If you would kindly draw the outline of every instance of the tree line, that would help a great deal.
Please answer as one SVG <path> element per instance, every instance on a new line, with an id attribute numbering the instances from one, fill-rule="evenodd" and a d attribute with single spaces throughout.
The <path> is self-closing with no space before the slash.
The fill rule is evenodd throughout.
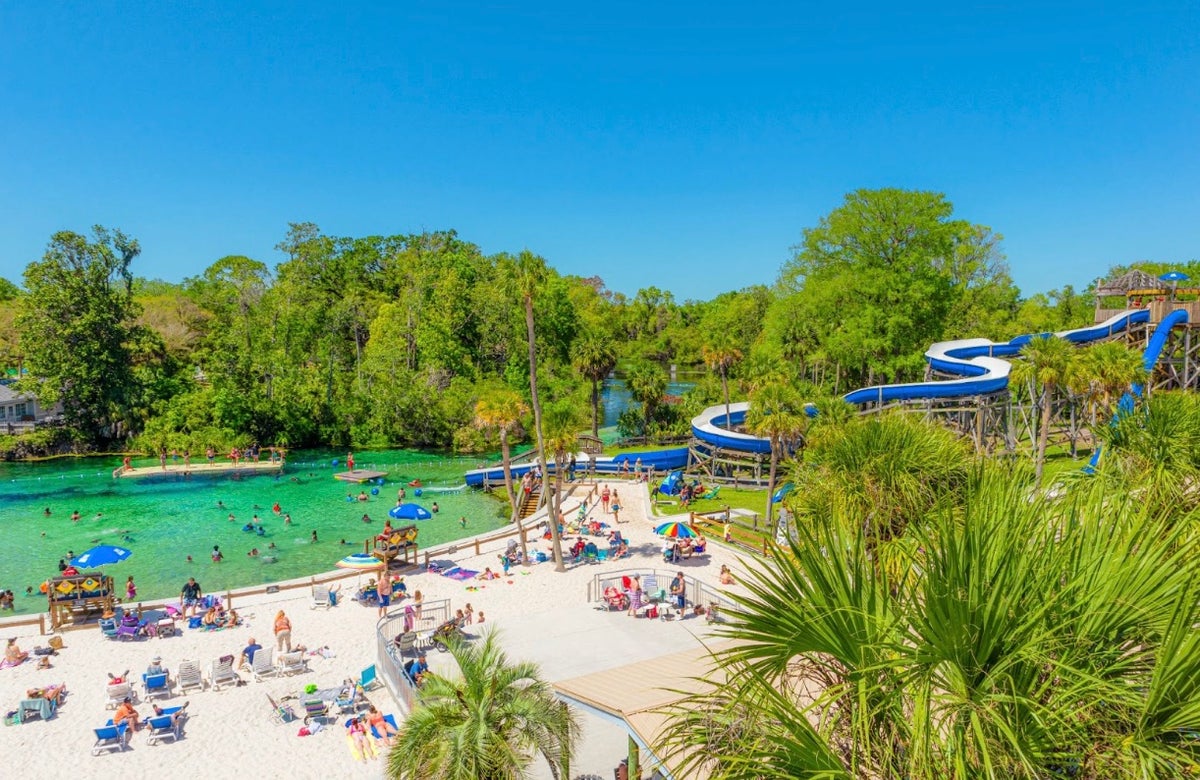
<path id="1" fill-rule="evenodd" d="M 175 284 L 134 275 L 140 243 L 116 229 L 54 233 L 42 258 L 28 264 L 22 286 L 0 283 L 0 361 L 45 403 L 61 402 L 68 429 L 78 443 L 192 450 L 255 442 L 294 446 L 409 446 L 484 451 L 497 446 L 497 428 L 478 424 L 475 406 L 489 394 L 506 388 L 531 401 L 530 337 L 539 363 L 542 401 L 567 404 L 590 414 L 593 432 L 597 427 L 600 382 L 619 367 L 637 404 L 619 420 L 623 435 L 656 437 L 686 433 L 689 418 L 701 407 L 744 395 L 779 376 L 829 395 L 864 383 L 915 379 L 923 369 L 922 352 L 931 341 L 963 335 L 998 337 L 1077 326 L 1091 319 L 1092 299 L 1070 288 L 1023 298 L 1009 276 L 998 233 L 955 217 L 951 203 L 940 193 L 886 189 L 856 191 L 803 236 L 773 285 L 752 285 L 702 301 L 677 301 L 671 292 L 650 285 L 630 296 L 608 289 L 601 278 L 564 275 L 531 253 L 487 255 L 452 231 L 360 237 L 329 236 L 311 223 L 292 224 L 277 247 L 284 259 L 273 267 L 244 255 L 219 258 L 199 275 Z M 694 389 L 678 399 L 667 395 L 667 369 L 671 365 L 708 369 Z M 507 433 L 515 442 L 527 438 L 534 407 Z M 532 261 L 545 270 L 531 280 L 521 269 Z"/>

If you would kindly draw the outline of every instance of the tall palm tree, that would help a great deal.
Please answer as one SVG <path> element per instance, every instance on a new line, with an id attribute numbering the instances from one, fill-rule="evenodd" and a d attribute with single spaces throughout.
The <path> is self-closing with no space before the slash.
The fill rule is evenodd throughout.
<path id="1" fill-rule="evenodd" d="M 386 775 L 395 780 L 514 780 L 523 776 L 537 754 L 548 762 L 553 778 L 565 778 L 581 731 L 575 715 L 555 695 L 550 684 L 542 679 L 537 665 L 526 662 L 511 663 L 501 649 L 494 632 L 489 632 L 478 642 L 452 644 L 450 649 L 462 676 L 452 678 L 433 673 L 426 674 L 417 693 L 418 705 L 406 718 L 387 757 Z"/>
<path id="2" fill-rule="evenodd" d="M 743 353 L 735 347 L 727 345 L 712 346 L 706 345 L 702 348 L 702 357 L 707 367 L 718 372 L 721 380 L 726 413 L 726 425 L 729 426 L 730 408 L 730 397 L 728 383 L 728 372 L 731 367 L 743 358 Z"/>
<path id="3" fill-rule="evenodd" d="M 524 305 L 527 332 L 531 403 L 534 415 L 538 449 L 538 461 L 544 487 L 548 475 L 546 445 L 542 418 L 543 412 L 538 392 L 537 355 L 534 313 L 534 298 L 538 289 L 544 282 L 548 274 L 545 261 L 526 250 L 521 252 L 517 259 L 518 282 Z M 556 519 L 551 515 L 548 519 L 551 531 L 556 570 L 565 571 Z M 547 499 L 548 491 L 542 489 L 543 502 Z"/>
<path id="4" fill-rule="evenodd" d="M 1085 396 L 1094 409 L 1093 425 L 1098 415 L 1100 422 L 1108 423 L 1116 412 L 1117 401 L 1135 385 L 1143 384 L 1148 377 L 1142 354 L 1119 341 L 1108 341 L 1080 350 L 1072 364 L 1072 368 L 1068 380 L 1072 390 Z"/>
<path id="5" fill-rule="evenodd" d="M 715 655 L 710 689 L 676 711 L 658 752 L 676 760 L 675 775 L 726 778 L 1001 778 L 1018 780 L 1185 777 L 1200 769 L 1200 750 L 1191 736 L 1200 725 L 1200 544 L 1192 533 L 1146 512 L 1140 501 L 1094 483 L 1057 500 L 1033 499 L 1007 469 L 986 470 L 961 506 L 936 511 L 911 528 L 920 541 L 899 579 L 875 565 L 856 516 L 837 509 L 821 523 L 798 525 L 790 548 L 749 569 L 722 634 L 736 643 Z"/>
<path id="6" fill-rule="evenodd" d="M 1040 414 L 1035 451 L 1035 481 L 1039 486 L 1042 481 L 1055 391 L 1066 383 L 1071 373 L 1071 363 L 1075 356 L 1075 349 L 1069 342 L 1052 334 L 1035 337 L 1021 349 L 1021 354 L 1026 360 L 1013 364 L 1012 374 L 1015 381 L 1033 386 Z"/>
<path id="7" fill-rule="evenodd" d="M 801 439 L 807 427 L 808 421 L 799 395 L 788 385 L 780 383 L 766 385 L 751 395 L 749 408 L 746 417 L 746 429 L 754 435 L 769 439 L 771 454 L 766 511 L 767 527 L 773 530 L 773 498 L 776 487 L 778 467 L 781 458 L 789 454 Z"/>
<path id="8" fill-rule="evenodd" d="M 644 424 L 643 435 L 650 436 L 651 424 L 657 409 L 662 403 L 668 383 L 666 372 L 659 366 L 645 361 L 632 366 L 626 375 L 626 383 L 632 398 L 642 406 Z"/>
<path id="9" fill-rule="evenodd" d="M 580 373 L 591 381 L 592 387 L 591 403 L 592 407 L 592 436 L 598 438 L 599 384 L 612 372 L 617 362 L 617 355 L 611 340 L 598 333 L 591 333 L 584 337 L 575 348 L 574 366 Z"/>
<path id="10" fill-rule="evenodd" d="M 498 387 L 485 392 L 477 402 L 475 408 L 475 426 L 481 429 L 497 431 L 500 443 L 504 478 L 505 492 L 510 508 L 512 521 L 517 525 L 520 536 L 523 562 L 527 562 L 527 547 L 518 498 L 512 477 L 509 434 L 518 429 L 522 418 L 529 410 L 520 395 L 508 388 Z"/>
<path id="11" fill-rule="evenodd" d="M 549 516 L 552 533 L 552 543 L 555 549 L 556 571 L 565 572 L 566 568 L 561 549 L 561 542 L 557 528 L 561 502 L 562 476 L 570 456 L 574 451 L 578 438 L 579 428 L 582 423 L 576 406 L 567 399 L 562 399 L 547 408 L 544 421 L 546 447 L 553 453 L 555 462 L 553 491 L 550 493 Z"/>

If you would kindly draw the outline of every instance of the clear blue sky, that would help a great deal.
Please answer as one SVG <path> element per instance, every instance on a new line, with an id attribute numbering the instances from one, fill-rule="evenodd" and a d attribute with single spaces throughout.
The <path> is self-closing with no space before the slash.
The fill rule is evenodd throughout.
<path id="1" fill-rule="evenodd" d="M 391 11 L 344 8 L 339 3 L 5 3 L 0 6 L 0 274 L 17 282 L 54 230 L 118 227 L 142 240 L 137 274 L 179 281 L 227 254 L 247 254 L 274 266 L 288 221 L 315 221 L 326 233 L 352 236 L 453 228 L 488 253 L 531 248 L 564 273 L 599 276 L 627 294 L 653 283 L 685 300 L 772 280 L 802 233 L 855 188 L 890 186 L 944 191 L 962 216 L 1002 232 L 1015 279 L 1026 294 L 1068 283 L 1085 284 L 1112 264 L 1137 259 L 1182 260 L 1200 256 L 1200 7 L 1195 2 L 916 4 L 641 2 L 587 4 L 404 2 Z"/>

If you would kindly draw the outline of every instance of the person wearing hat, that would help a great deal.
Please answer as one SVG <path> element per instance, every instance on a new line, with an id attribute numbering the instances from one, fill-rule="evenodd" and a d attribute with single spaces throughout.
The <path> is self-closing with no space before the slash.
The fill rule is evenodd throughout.
<path id="1" fill-rule="evenodd" d="M 146 670 L 145 674 L 149 676 L 162 674 L 166 672 L 162 665 L 162 657 L 156 654 L 151 660 L 149 665 Z"/>

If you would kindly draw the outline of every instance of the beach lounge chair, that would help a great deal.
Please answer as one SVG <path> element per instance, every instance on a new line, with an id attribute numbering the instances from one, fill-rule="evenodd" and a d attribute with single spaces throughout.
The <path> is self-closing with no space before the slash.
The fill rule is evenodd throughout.
<path id="1" fill-rule="evenodd" d="M 251 666 L 251 672 L 255 680 L 260 682 L 263 678 L 277 675 L 278 671 L 274 665 L 273 660 L 273 649 L 269 648 L 263 648 L 255 652 Z"/>
<path id="2" fill-rule="evenodd" d="M 282 724 L 286 724 L 298 719 L 299 717 L 292 708 L 290 704 L 282 704 L 273 699 L 269 693 L 267 697 L 272 707 L 272 720 L 277 723 Z"/>
<path id="3" fill-rule="evenodd" d="M 167 672 L 151 675 L 145 674 L 142 675 L 145 697 L 148 700 L 161 696 L 170 698 L 171 694 L 171 681 Z"/>
<path id="4" fill-rule="evenodd" d="M 652 602 L 659 602 L 665 600 L 665 592 L 659 587 L 655 574 L 647 574 L 642 577 L 642 587 L 647 599 Z"/>
<path id="5" fill-rule="evenodd" d="M 300 650 L 282 654 L 278 657 L 276 665 L 279 673 L 289 675 L 309 671 L 307 659 L 305 658 L 304 651 Z"/>
<path id="6" fill-rule="evenodd" d="M 137 693 L 129 682 L 121 682 L 123 683 L 109 684 L 106 687 L 106 707 L 110 709 L 116 709 L 123 701 L 127 697 L 136 702 L 137 698 Z"/>
<path id="7" fill-rule="evenodd" d="M 718 485 L 713 487 L 713 488 L 701 496 L 699 497 L 702 499 L 713 499 L 717 498 L 720 491 L 721 486 Z"/>
<path id="8" fill-rule="evenodd" d="M 126 735 L 128 728 L 127 723 L 123 722 L 118 726 L 109 725 L 93 729 L 97 739 L 92 748 L 92 756 L 98 756 L 104 751 L 123 751 L 127 748 Z"/>
<path id="9" fill-rule="evenodd" d="M 321 699 L 313 699 L 304 701 L 303 705 L 305 710 L 304 722 L 306 725 L 311 721 L 315 720 L 319 722 L 327 721 L 332 717 L 329 712 L 329 707 L 327 702 Z"/>
<path id="10" fill-rule="evenodd" d="M 415 651 L 418 636 L 416 632 L 412 631 L 407 631 L 394 638 L 394 644 L 402 659 L 406 653 Z"/>
<path id="11" fill-rule="evenodd" d="M 149 745 L 154 745 L 163 740 L 175 741 L 182 736 L 183 724 L 186 719 L 186 714 L 183 707 L 166 708 L 146 721 L 146 726 L 148 730 L 147 741 Z"/>
<path id="12" fill-rule="evenodd" d="M 210 670 L 209 683 L 213 691 L 219 691 L 222 685 L 232 685 L 236 686 L 240 681 L 240 677 L 233 668 L 234 660 L 232 656 L 225 656 L 221 658 L 213 661 Z"/>
<path id="13" fill-rule="evenodd" d="M 328 585 L 313 585 L 311 592 L 311 603 L 310 608 L 329 608 L 332 606 L 330 596 L 330 589 Z"/>
<path id="14" fill-rule="evenodd" d="M 198 691 L 203 691 L 204 684 L 200 669 L 195 661 L 185 660 L 180 663 L 177 675 L 177 684 L 181 693 L 185 693 L 190 689 L 194 688 Z"/>
<path id="15" fill-rule="evenodd" d="M 100 629 L 103 635 L 110 639 L 114 639 L 118 638 L 118 634 L 117 623 L 115 619 L 101 619 L 98 623 Z"/>
<path id="16" fill-rule="evenodd" d="M 377 670 L 375 665 L 371 665 L 362 671 L 360 675 L 359 685 L 365 690 L 370 690 L 375 686 L 381 684 L 377 676 Z"/>

